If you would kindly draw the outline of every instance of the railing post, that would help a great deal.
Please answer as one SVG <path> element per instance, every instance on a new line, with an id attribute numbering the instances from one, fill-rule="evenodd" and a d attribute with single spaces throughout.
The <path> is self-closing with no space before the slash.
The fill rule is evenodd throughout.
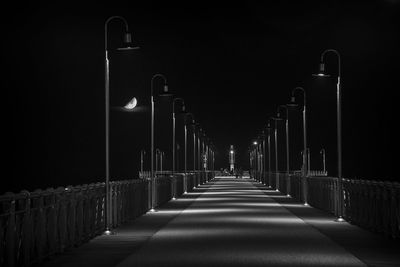
<path id="1" fill-rule="evenodd" d="M 56 252 L 56 247 L 57 226 L 56 228 L 57 222 L 57 215 L 56 208 L 57 202 L 56 204 L 55 190 L 53 188 L 46 190 L 46 192 L 45 192 L 49 199 L 49 203 L 47 205 L 46 209 L 49 209 L 49 211 L 45 212 L 46 216 L 46 220 L 47 222 L 46 227 L 48 246 L 48 250 L 46 254 L 52 254 Z"/>
<path id="2" fill-rule="evenodd" d="M 30 205 L 30 194 L 29 192 L 24 190 L 25 191 L 21 191 L 22 195 L 23 193 L 25 197 L 25 207 L 24 209 L 25 213 L 23 217 L 22 230 L 23 232 L 21 248 L 23 256 L 22 262 L 24 266 L 29 266 L 30 264 L 30 256 L 31 240 L 32 222 Z M 1 232 L 3 230 L 1 229 L 0 229 Z M 1 241 L 3 239 L 1 238 L 0 238 Z M 1 259 L 0 262 L 1 264 Z"/>
<path id="3" fill-rule="evenodd" d="M 77 222 L 76 227 L 77 225 L 76 233 L 76 237 L 74 241 L 73 245 L 77 245 L 81 244 L 82 240 L 83 228 L 83 198 L 82 185 L 81 187 L 80 185 L 78 194 L 76 194 L 77 198 L 76 209 L 76 220 Z"/>
<path id="4" fill-rule="evenodd" d="M 391 199 L 392 206 L 391 204 L 392 214 L 392 237 L 395 238 L 399 238 L 400 236 L 400 226 L 399 228 L 400 222 L 400 184 L 398 183 L 392 183 Z"/>
<path id="5" fill-rule="evenodd" d="M 11 267 L 16 265 L 16 245 L 15 241 L 16 237 L 15 228 L 15 210 L 16 206 L 15 199 L 15 195 L 12 193 L 6 193 L 7 196 L 11 198 L 9 210 L 9 215 L 8 224 L 6 228 L 6 249 L 7 253 L 5 263 L 6 261 L 6 266 L 11 266 Z"/>

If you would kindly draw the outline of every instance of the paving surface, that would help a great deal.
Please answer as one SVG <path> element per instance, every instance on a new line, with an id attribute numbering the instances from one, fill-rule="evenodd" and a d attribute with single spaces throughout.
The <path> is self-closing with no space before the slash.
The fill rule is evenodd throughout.
<path id="1" fill-rule="evenodd" d="M 167 266 L 339 266 L 400 266 L 400 247 L 398 243 L 368 232 L 350 224 L 334 222 L 334 217 L 313 208 L 304 206 L 249 179 L 239 179 L 219 177 L 188 194 L 159 208 L 156 213 L 148 213 L 134 221 L 116 229 L 116 236 L 99 236 L 86 244 L 42 263 L 42 266 Z"/>

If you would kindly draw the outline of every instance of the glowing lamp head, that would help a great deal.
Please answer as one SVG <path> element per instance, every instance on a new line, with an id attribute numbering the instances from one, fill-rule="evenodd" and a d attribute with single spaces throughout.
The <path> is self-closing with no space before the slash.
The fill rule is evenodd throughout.
<path id="1" fill-rule="evenodd" d="M 234 151 L 232 150 L 231 149 L 230 154 L 234 154 Z"/>
<path id="2" fill-rule="evenodd" d="M 123 41 L 125 45 L 124 47 L 117 48 L 118 51 L 122 51 L 135 50 L 139 49 L 140 47 L 132 45 L 132 38 L 131 33 L 127 32 L 124 35 Z"/>
<path id="3" fill-rule="evenodd" d="M 295 100 L 295 98 L 296 97 L 292 96 L 290 102 L 286 105 L 289 107 L 293 108 L 298 106 L 298 105 Z"/>
<path id="4" fill-rule="evenodd" d="M 318 77 L 328 77 L 331 75 L 325 74 L 325 67 L 323 62 L 322 61 L 319 65 L 319 70 L 317 74 L 313 74 L 313 76 Z"/>
<path id="5" fill-rule="evenodd" d="M 137 99 L 134 97 L 123 107 L 128 110 L 133 110 L 137 105 Z"/>
<path id="6" fill-rule="evenodd" d="M 254 140 L 253 145 L 257 145 L 258 143 L 259 142 L 255 141 Z"/>
<path id="7" fill-rule="evenodd" d="M 158 95 L 160 96 L 169 97 L 167 96 L 172 96 L 172 93 L 169 92 L 169 89 L 167 84 L 165 82 L 163 89 L 163 91 Z"/>
<path id="8" fill-rule="evenodd" d="M 131 33 L 127 32 L 124 34 L 124 42 L 128 44 L 132 42 L 132 38 Z"/>

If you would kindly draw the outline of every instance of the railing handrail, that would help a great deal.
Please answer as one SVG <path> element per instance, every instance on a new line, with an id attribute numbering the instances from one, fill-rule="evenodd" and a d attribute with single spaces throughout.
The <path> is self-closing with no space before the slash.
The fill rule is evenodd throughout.
<path id="1" fill-rule="evenodd" d="M 0 196 L 0 266 L 28 266 L 33 263 L 40 261 L 46 257 L 63 251 L 67 248 L 79 245 L 102 233 L 105 228 L 105 197 L 106 191 L 104 182 L 93 183 L 73 186 L 50 188 L 44 190 L 38 189 L 31 192 L 24 190 L 18 193 L 8 192 Z M 140 179 L 131 179 L 110 181 L 111 226 L 115 227 L 128 220 L 133 219 L 148 211 L 151 207 L 150 198 L 150 176 L 148 171 L 139 174 Z M 209 171 L 193 172 L 180 175 L 174 175 L 169 171 L 158 172 L 153 181 L 157 189 L 154 196 L 156 205 L 160 205 L 168 201 L 173 197 L 180 196 L 185 190 L 190 191 L 196 186 L 213 178 L 213 173 Z"/>

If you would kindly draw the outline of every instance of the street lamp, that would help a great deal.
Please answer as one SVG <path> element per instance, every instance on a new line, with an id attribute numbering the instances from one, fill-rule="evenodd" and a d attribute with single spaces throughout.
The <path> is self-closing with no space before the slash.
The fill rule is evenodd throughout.
<path id="1" fill-rule="evenodd" d="M 141 172 L 143 175 L 144 167 L 144 156 L 146 153 L 146 151 L 142 149 L 140 152 L 140 160 Z"/>
<path id="2" fill-rule="evenodd" d="M 196 128 L 198 124 L 197 123 L 193 123 L 192 125 L 193 139 L 193 170 L 195 173 L 196 169 Z"/>
<path id="3" fill-rule="evenodd" d="M 308 172 L 308 176 L 312 175 L 311 174 L 311 163 L 310 152 L 310 148 L 307 148 L 307 159 L 308 167 L 307 165 Z"/>
<path id="4" fill-rule="evenodd" d="M 202 129 L 199 124 L 195 124 L 198 126 L 197 143 L 197 158 L 198 170 L 200 171 L 202 170 L 201 163 L 201 141 Z"/>
<path id="5" fill-rule="evenodd" d="M 159 94 L 161 96 L 166 96 L 171 95 L 168 91 L 167 80 L 165 76 L 161 74 L 156 74 L 152 76 L 151 83 L 151 187 L 152 191 L 151 196 L 151 207 L 150 212 L 155 212 L 155 198 L 156 190 L 154 172 L 154 90 L 153 86 L 155 78 L 162 78 L 164 81 L 163 93 Z"/>
<path id="6" fill-rule="evenodd" d="M 275 154 L 275 163 L 276 181 L 276 191 L 279 191 L 279 177 L 278 160 L 278 144 L 277 127 L 277 122 L 283 119 L 280 118 L 280 114 L 278 111 L 276 117 L 271 117 L 272 120 L 274 120 L 274 128 Z M 278 109 L 279 111 L 279 106 Z"/>
<path id="7" fill-rule="evenodd" d="M 306 151 L 307 147 L 307 134 L 306 115 L 306 94 L 305 90 L 301 87 L 297 87 L 292 90 L 290 103 L 287 104 L 288 107 L 297 107 L 298 105 L 296 102 L 295 94 L 297 91 L 301 91 L 303 95 L 303 151 Z M 307 161 L 304 152 L 303 154 L 303 176 L 306 176 L 307 172 Z"/>
<path id="8" fill-rule="evenodd" d="M 304 205 L 308 205 L 308 191 L 307 180 L 308 168 L 306 151 L 307 149 L 307 131 L 306 110 L 306 93 L 303 87 L 296 87 L 292 90 L 291 95 L 291 99 L 290 103 L 287 104 L 288 107 L 297 107 L 298 105 L 296 102 L 295 93 L 299 91 L 302 92 L 303 98 L 303 112 L 302 110 L 303 116 L 303 154 L 302 152 L 303 166 L 302 168 L 303 172 L 302 184 L 303 186 L 303 193 Z"/>
<path id="9" fill-rule="evenodd" d="M 340 222 L 344 222 L 343 213 L 343 199 L 342 176 L 342 150 L 341 127 L 341 82 L 340 84 L 341 78 L 341 60 L 340 55 L 338 51 L 333 49 L 328 49 L 323 51 L 320 58 L 319 73 L 313 75 L 319 77 L 328 77 L 330 76 L 324 73 L 325 69 L 324 60 L 325 55 L 330 52 L 335 54 L 337 57 L 338 63 L 337 86 L 337 139 L 338 161 L 338 185 L 336 194 L 338 198 L 338 212 L 336 221 Z"/>
<path id="10" fill-rule="evenodd" d="M 187 174 L 187 126 L 188 124 L 190 125 L 194 124 L 194 115 L 191 113 L 186 113 L 184 124 L 184 174 L 184 193 L 187 193 L 187 182 L 186 178 Z M 191 122 L 189 124 L 187 118 L 190 116 L 191 118 Z"/>
<path id="11" fill-rule="evenodd" d="M 179 100 L 182 104 L 181 112 L 183 112 L 185 111 L 185 107 L 184 100 L 181 98 L 175 98 L 172 103 L 173 127 L 173 140 L 172 145 L 173 143 L 172 152 L 172 157 L 173 155 L 172 164 L 172 174 L 173 184 L 175 183 L 175 179 L 174 174 L 175 176 L 176 158 L 176 137 L 175 131 L 176 133 L 176 121 L 175 114 L 176 116 L 175 109 L 175 103 Z M 175 200 L 176 198 L 175 186 L 172 186 L 172 196 L 173 194 L 172 200 Z"/>
<path id="12" fill-rule="evenodd" d="M 139 49 L 139 47 L 132 47 L 128 44 L 132 43 L 132 39 L 126 19 L 120 16 L 112 16 L 107 19 L 105 23 L 104 29 L 105 37 L 104 41 L 105 47 L 105 140 L 105 153 L 106 158 L 105 162 L 106 168 L 105 191 L 105 207 L 106 205 L 105 214 L 105 230 L 104 235 L 110 235 L 114 233 L 111 230 L 111 208 L 110 187 L 110 170 L 109 157 L 110 159 L 109 142 L 110 136 L 109 130 L 110 119 L 109 121 L 110 105 L 110 81 L 109 68 L 108 45 L 108 25 L 110 21 L 115 20 L 121 20 L 124 24 L 125 28 L 125 32 L 123 42 L 127 45 L 123 48 L 119 48 L 116 50 L 130 50 Z M 125 107 L 128 109 L 132 109 L 136 106 L 137 102 L 136 98 L 133 98 Z"/>
<path id="13" fill-rule="evenodd" d="M 256 150 L 258 151 L 258 155 L 257 159 L 258 165 L 259 181 L 260 179 L 259 183 L 262 183 L 262 179 L 263 165 L 263 159 L 262 142 L 262 137 L 258 136 L 257 140 L 258 139 L 259 140 L 257 146 L 256 145 Z"/>
<path id="14" fill-rule="evenodd" d="M 268 187 L 271 188 L 271 140 L 270 136 L 271 128 L 270 123 L 269 121 L 266 128 L 267 128 L 268 135 L 267 139 L 268 153 L 268 184 L 269 182 Z"/>
<path id="15" fill-rule="evenodd" d="M 262 162 L 262 181 L 265 186 L 266 184 L 265 180 L 266 166 L 266 155 L 265 144 L 265 140 L 266 136 L 264 130 L 263 130 L 260 137 L 262 141 L 261 143 L 263 159 Z"/>
<path id="16" fill-rule="evenodd" d="M 178 100 L 179 101 L 182 103 L 181 113 L 185 111 L 185 106 L 184 99 L 182 98 L 174 98 L 173 101 L 172 105 L 173 105 L 172 113 L 173 117 L 173 147 L 172 151 L 173 159 L 172 173 L 174 176 L 175 170 L 175 159 L 176 151 L 175 153 L 176 147 L 176 139 L 175 135 L 176 129 L 176 120 L 175 115 L 176 117 L 175 108 L 175 104 Z"/>
<path id="17" fill-rule="evenodd" d="M 205 149 L 206 135 L 204 130 L 202 131 L 201 146 L 201 150 L 202 170 L 204 171 L 206 170 L 205 161 L 206 163 L 205 158 Z"/>
<path id="18" fill-rule="evenodd" d="M 230 145 L 229 155 L 229 159 L 230 171 L 233 171 L 234 170 L 235 158 L 235 154 L 233 146 L 234 145 Z"/>
<path id="19" fill-rule="evenodd" d="M 290 182 L 289 175 L 290 169 L 289 142 L 289 113 L 288 106 L 286 105 L 281 105 L 278 107 L 278 111 L 280 109 L 285 109 L 286 113 L 285 125 L 286 135 L 286 186 L 287 196 L 290 197 Z"/>
<path id="20" fill-rule="evenodd" d="M 210 148 L 211 154 L 210 152 L 211 159 L 210 163 L 211 165 L 211 169 L 214 175 L 215 171 L 215 147 L 213 143 L 211 143 L 211 150 Z"/>
<path id="21" fill-rule="evenodd" d="M 257 152 L 256 148 L 258 144 L 258 141 L 253 141 L 252 144 L 254 148 L 250 148 L 252 149 L 252 158 L 251 156 L 252 161 L 252 165 L 254 173 L 254 175 L 253 175 L 255 180 L 257 179 L 258 163 L 257 159 L 258 155 L 257 157 Z"/>
<path id="22" fill-rule="evenodd" d="M 155 173 L 157 176 L 157 172 L 159 169 L 159 164 L 157 163 L 161 162 L 160 157 L 161 159 L 161 152 L 157 147 L 156 152 L 155 167 Z"/>
<path id="23" fill-rule="evenodd" d="M 323 169 L 323 173 L 325 176 L 326 172 L 326 152 L 324 148 L 323 147 L 320 151 L 321 156 L 322 154 Z"/>

